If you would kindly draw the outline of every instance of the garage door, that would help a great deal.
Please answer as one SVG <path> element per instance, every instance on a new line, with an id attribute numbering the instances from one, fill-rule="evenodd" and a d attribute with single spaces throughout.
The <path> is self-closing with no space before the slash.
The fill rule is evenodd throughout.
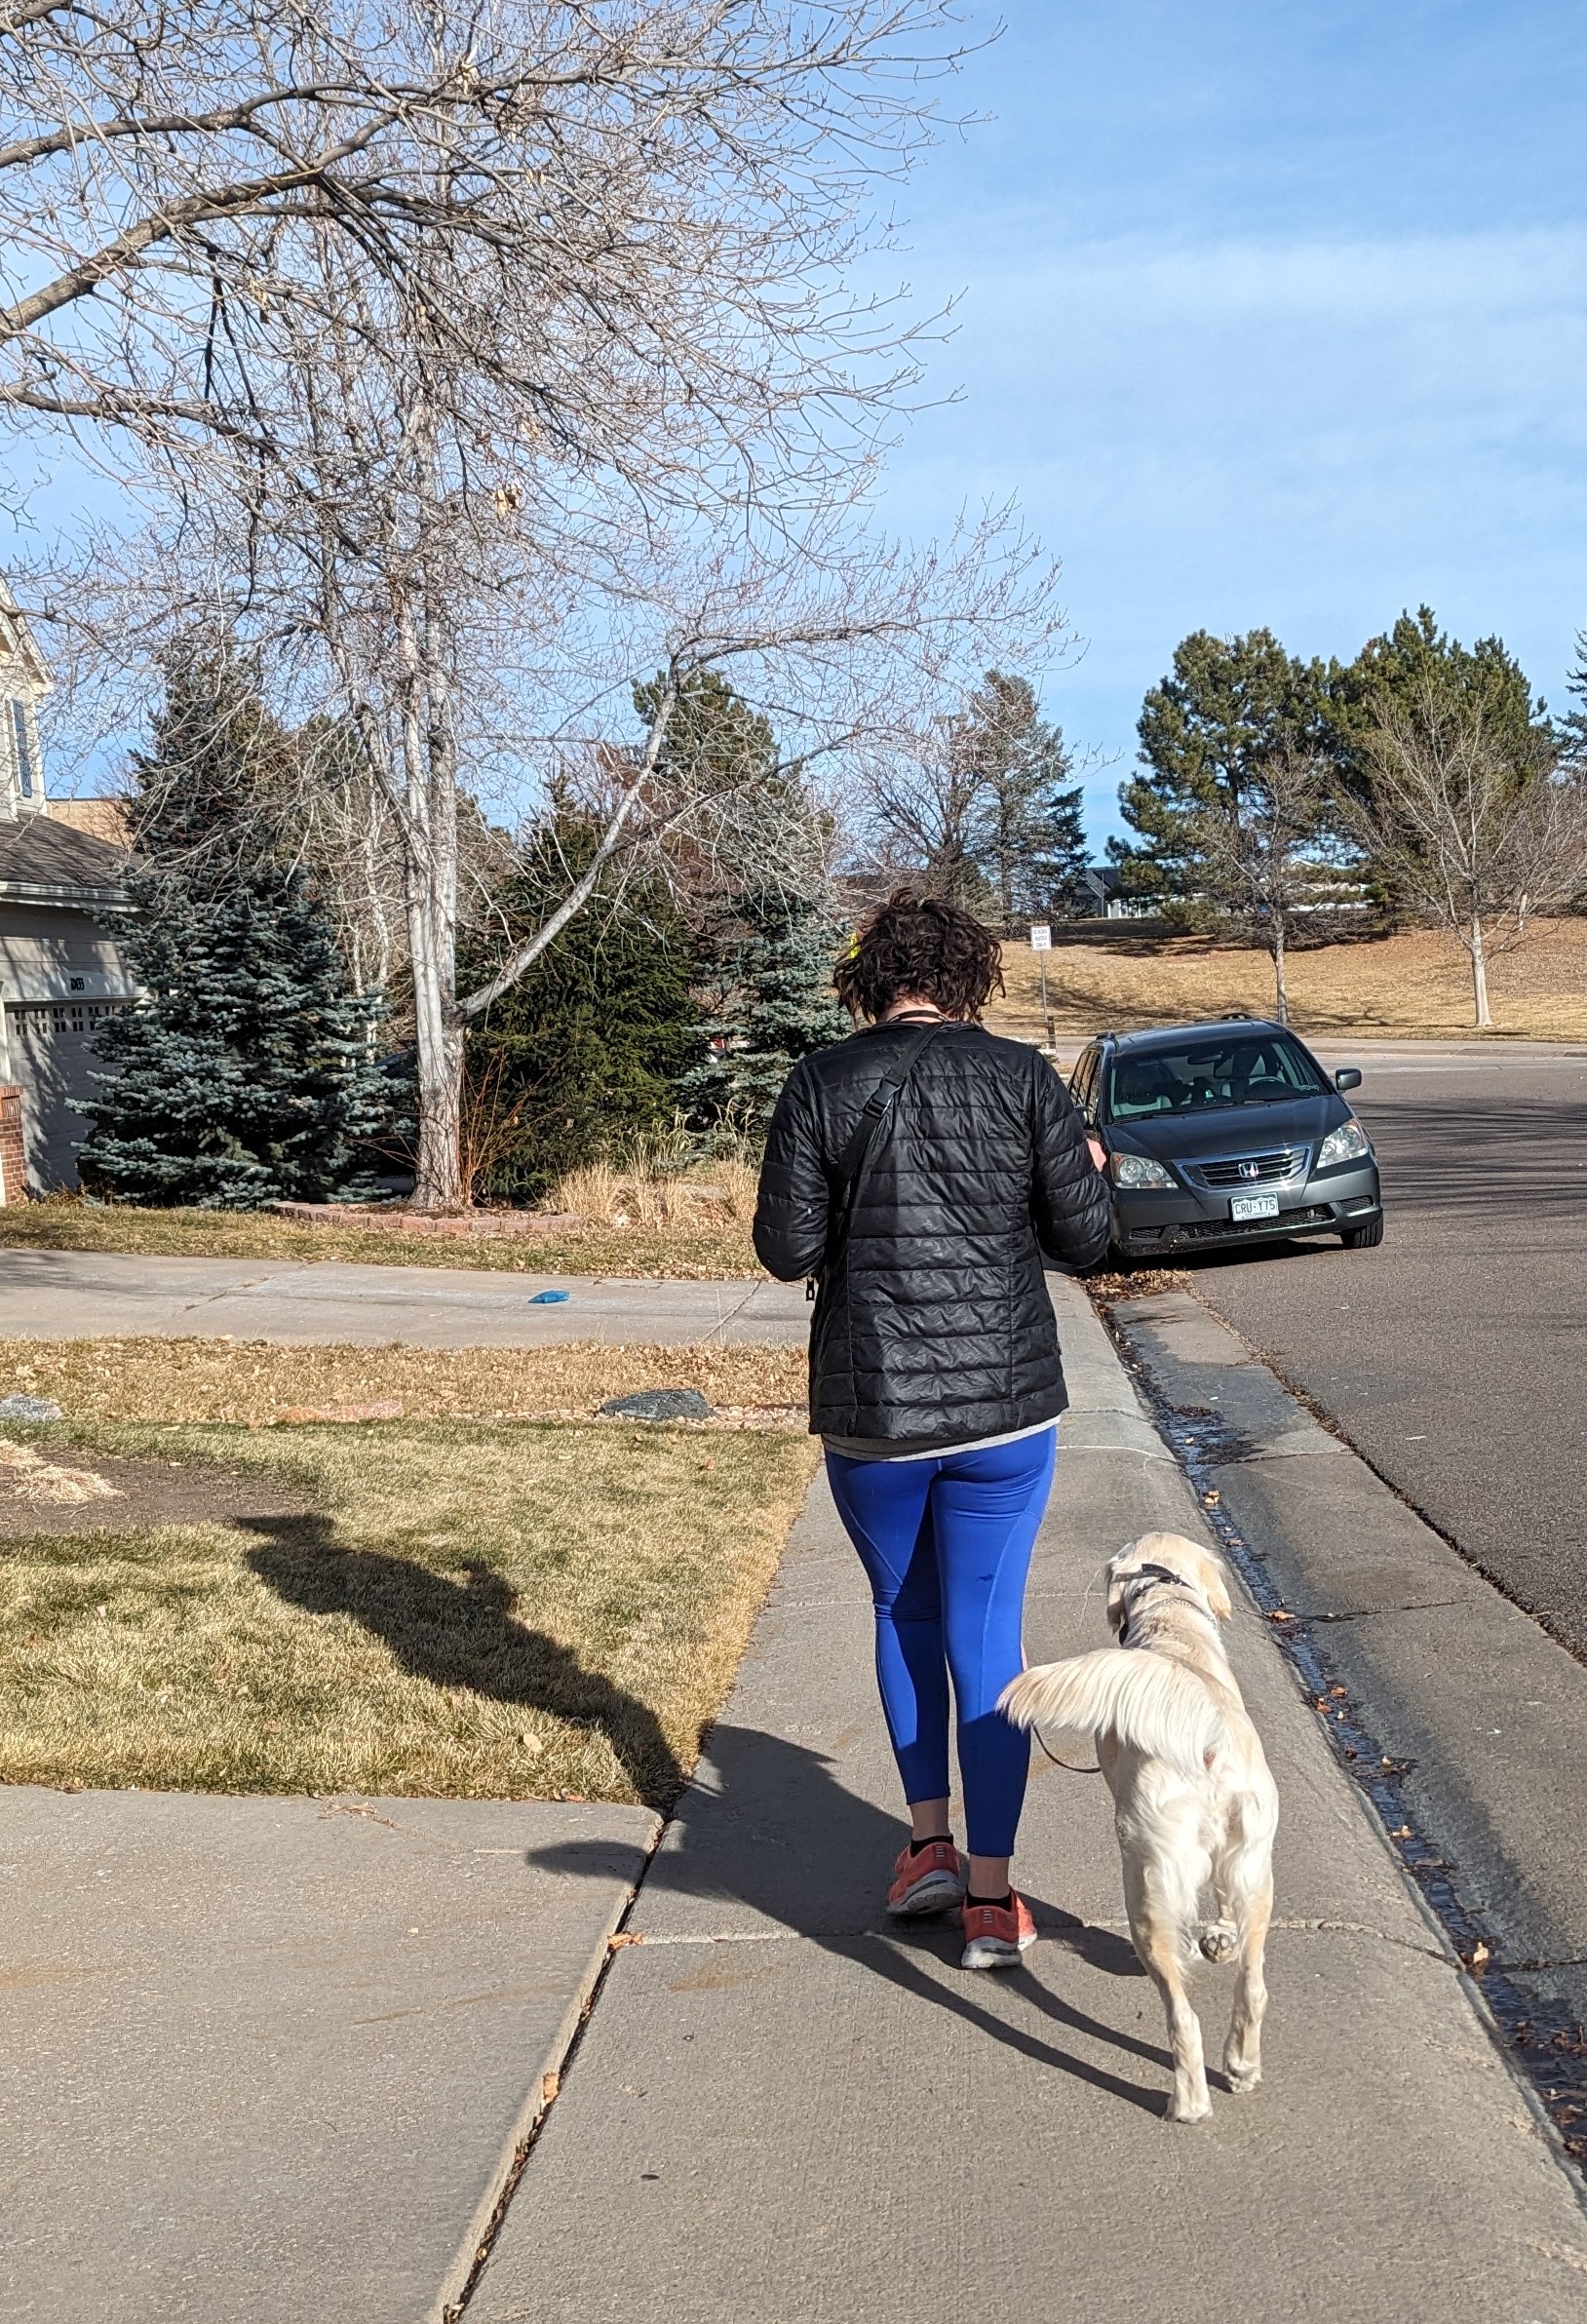
<path id="1" fill-rule="evenodd" d="M 118 1001 L 10 1002 L 6 1011 L 13 1074 L 27 1095 L 24 1110 L 29 1180 L 35 1191 L 77 1183 L 77 1146 L 91 1126 L 79 1108 L 98 1088 L 93 1076 L 106 1069 L 90 1046 L 103 1022 L 127 1005 Z"/>

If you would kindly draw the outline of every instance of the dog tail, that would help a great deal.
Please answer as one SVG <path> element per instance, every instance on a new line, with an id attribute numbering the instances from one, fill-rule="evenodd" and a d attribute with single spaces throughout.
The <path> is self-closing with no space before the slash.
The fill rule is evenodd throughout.
<path id="1" fill-rule="evenodd" d="M 1181 1665 L 1151 1651 L 1114 1647 L 1095 1649 L 1054 1664 L 1027 1669 L 1002 1691 L 997 1708 L 1017 1726 L 1044 1725 L 1078 1737 L 1109 1735 L 1146 1755 L 1161 1759 L 1188 1777 L 1200 1778 L 1224 1735 L 1220 1711 L 1200 1682 Z"/>

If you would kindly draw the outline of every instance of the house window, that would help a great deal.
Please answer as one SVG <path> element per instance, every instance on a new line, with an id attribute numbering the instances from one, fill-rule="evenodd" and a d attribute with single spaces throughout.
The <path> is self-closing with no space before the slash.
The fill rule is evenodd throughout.
<path id="1" fill-rule="evenodd" d="M 15 757 L 21 796 L 28 799 L 34 795 L 35 764 L 32 738 L 26 704 L 22 700 L 13 697 L 9 705 L 13 731 Z"/>

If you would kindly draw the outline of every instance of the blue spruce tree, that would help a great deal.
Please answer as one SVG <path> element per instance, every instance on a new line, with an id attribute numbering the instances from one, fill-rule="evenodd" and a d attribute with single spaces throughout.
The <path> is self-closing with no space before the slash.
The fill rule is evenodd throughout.
<path id="1" fill-rule="evenodd" d="M 278 1198 L 360 1200 L 375 1191 L 366 1142 L 391 1128 L 391 1085 L 371 1055 L 381 999 L 353 993 L 328 918 L 303 872 L 284 862 L 279 818 L 291 777 L 292 739 L 271 719 L 233 648 L 199 643 L 173 654 L 152 752 L 135 761 L 134 863 L 116 934 L 145 998 L 104 1027 L 97 1047 L 105 1067 L 79 1164 L 86 1187 L 103 1197 L 143 1205 L 247 1210 Z"/>

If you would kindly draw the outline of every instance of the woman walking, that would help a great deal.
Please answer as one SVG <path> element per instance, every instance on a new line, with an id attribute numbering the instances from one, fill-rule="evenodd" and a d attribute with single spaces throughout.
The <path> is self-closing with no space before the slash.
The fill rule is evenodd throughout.
<path id="1" fill-rule="evenodd" d="M 900 892 L 871 917 L 833 978 L 840 998 L 866 1029 L 800 1062 L 782 1091 L 768 1139 L 755 1227 L 755 1251 L 774 1277 L 819 1282 L 810 1344 L 810 1427 L 822 1435 L 833 1499 L 867 1571 L 875 1607 L 877 1682 L 913 1832 L 894 1866 L 887 1910 L 903 1917 L 961 1909 L 966 1968 L 1007 1967 L 1035 1940 L 1034 1921 L 1009 1876 L 1028 1766 L 1028 1739 L 995 1711 L 1000 1690 L 1023 1668 L 1022 1614 L 1029 1559 L 1053 1480 L 1057 1417 L 1067 1403 L 1042 1256 L 1084 1267 L 1103 1256 L 1110 1232 L 1107 1193 L 1063 1082 L 1033 1048 L 987 1034 L 978 1018 L 1002 982 L 997 943 L 973 916 L 948 904 Z M 955 1705 L 968 1863 L 957 1853 L 949 1826 L 949 1679 Z"/>

